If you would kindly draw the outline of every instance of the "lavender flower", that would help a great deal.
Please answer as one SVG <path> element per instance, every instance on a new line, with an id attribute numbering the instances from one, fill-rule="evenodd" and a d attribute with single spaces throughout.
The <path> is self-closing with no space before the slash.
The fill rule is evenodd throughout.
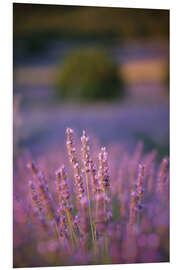
<path id="1" fill-rule="evenodd" d="M 18 166 L 15 175 L 16 182 L 15 189 L 14 218 L 15 230 L 14 237 L 16 254 L 19 261 L 22 257 L 18 250 L 26 257 L 28 252 L 29 258 L 38 258 L 40 265 L 44 263 L 59 265 L 122 263 L 158 261 L 168 261 L 169 251 L 169 179 L 168 158 L 164 157 L 158 169 L 155 151 L 143 155 L 143 144 L 139 143 L 133 155 L 130 155 L 126 148 L 114 145 L 110 148 L 110 163 L 106 148 L 102 147 L 98 156 L 98 165 L 95 159 L 98 153 L 97 149 L 90 149 L 90 141 L 84 130 L 81 139 L 81 153 L 82 159 L 79 163 L 77 156 L 81 156 L 76 150 L 73 139 L 74 131 L 68 128 L 66 132 L 68 156 L 73 169 L 73 177 L 69 176 L 64 165 L 55 172 L 56 182 L 54 178 L 54 172 L 58 165 L 59 155 L 55 152 L 48 153 L 47 163 L 44 156 L 39 158 L 37 162 L 28 162 L 27 166 L 30 170 L 31 176 L 22 166 Z M 33 243 L 36 249 L 29 249 Z M 61 155 L 59 159 L 63 160 L 65 154 Z M 27 251 L 21 248 L 27 246 Z M 27 187 L 27 180 L 31 178 Z M 74 182 L 75 184 L 75 197 L 74 194 Z"/>
<path id="2" fill-rule="evenodd" d="M 167 171 L 168 167 L 168 158 L 164 157 L 162 161 L 159 168 L 157 180 L 158 181 L 157 184 L 157 192 L 162 195 L 165 189 L 165 185 L 167 181 L 168 177 Z"/>
<path id="3" fill-rule="evenodd" d="M 73 135 L 74 131 L 72 129 L 68 128 L 67 128 L 66 132 L 67 136 L 67 142 L 66 142 L 69 158 L 70 161 L 73 167 L 74 173 L 75 183 L 77 191 L 77 197 L 80 201 L 82 199 L 84 195 L 84 191 L 82 175 L 81 176 L 79 164 L 76 155 L 76 149 L 73 142 Z"/>

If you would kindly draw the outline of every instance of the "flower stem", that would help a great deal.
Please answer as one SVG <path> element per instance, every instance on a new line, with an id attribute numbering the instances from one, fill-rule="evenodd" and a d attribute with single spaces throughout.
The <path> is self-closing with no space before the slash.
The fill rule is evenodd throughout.
<path id="1" fill-rule="evenodd" d="M 93 243 L 95 239 L 94 238 L 94 234 L 93 223 L 91 211 L 90 198 L 89 186 L 88 181 L 88 177 L 87 173 L 85 173 L 86 179 L 87 193 L 88 197 L 89 211 L 89 215 L 91 230 Z"/>
<path id="2" fill-rule="evenodd" d="M 109 242 L 108 244 L 109 240 L 108 242 L 108 236 L 106 231 L 104 236 L 105 238 L 104 256 L 104 260 L 108 265 L 110 263 L 110 259 L 108 251 Z"/>
<path id="3" fill-rule="evenodd" d="M 98 212 L 98 200 L 96 200 L 95 209 L 95 222 L 97 220 Z M 95 226 L 95 231 L 94 236 L 95 234 L 95 240 L 97 240 L 97 236 L 96 225 Z"/>
<path id="4" fill-rule="evenodd" d="M 70 215 L 68 210 L 66 208 L 66 212 L 69 228 L 70 233 L 72 244 L 73 246 L 75 241 L 76 245 L 78 245 L 78 243 L 75 233 L 73 229 L 71 220 Z"/>

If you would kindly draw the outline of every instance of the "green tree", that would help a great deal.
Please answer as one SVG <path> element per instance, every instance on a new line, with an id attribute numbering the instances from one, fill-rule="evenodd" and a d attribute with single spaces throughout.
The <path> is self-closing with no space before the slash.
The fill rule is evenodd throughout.
<path id="1" fill-rule="evenodd" d="M 120 76 L 120 72 L 118 66 L 104 49 L 87 47 L 79 49 L 72 52 L 65 57 L 63 64 L 59 68 L 56 84 L 57 91 L 58 95 L 62 98 L 69 99 L 80 99 L 88 101 L 99 100 L 104 100 L 111 99 L 117 97 L 122 97 L 124 93 L 123 86 L 123 82 Z"/>

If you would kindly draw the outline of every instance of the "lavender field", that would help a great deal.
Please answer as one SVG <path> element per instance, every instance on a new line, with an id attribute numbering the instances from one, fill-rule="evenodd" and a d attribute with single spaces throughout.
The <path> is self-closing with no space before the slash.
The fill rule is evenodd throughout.
<path id="1" fill-rule="evenodd" d="M 146 262 L 169 262 L 169 180 L 168 157 L 164 157 L 160 163 L 157 162 L 157 150 L 144 154 L 143 143 L 139 142 L 133 152 L 129 153 L 124 145 L 114 145 L 110 147 L 100 147 L 96 140 L 90 141 L 84 130 L 80 141 L 75 141 L 77 137 L 69 127 L 66 131 L 66 149 L 49 152 L 32 162 L 28 155 L 22 159 L 18 159 L 16 165 L 17 171 L 14 178 L 14 237 L 15 267 L 32 266 L 64 265 L 103 264 Z M 25 159 L 27 168 L 24 166 Z"/>
<path id="2" fill-rule="evenodd" d="M 85 129 L 92 134 L 99 138 L 102 144 L 121 143 L 127 144 L 130 149 L 134 148 L 138 140 L 146 140 L 148 150 L 158 146 L 168 154 L 169 126 L 169 107 L 168 100 L 164 100 L 159 102 L 148 102 L 145 100 L 143 101 L 134 103 L 129 101 L 127 101 L 122 104 L 115 103 L 110 105 L 106 104 L 97 104 L 92 106 L 88 104 L 76 105 L 60 105 L 55 104 L 43 107 L 39 110 L 40 106 L 29 109 L 24 109 L 20 115 L 20 125 L 17 129 L 17 148 L 24 149 L 28 148 L 35 154 L 39 154 L 43 152 L 43 148 L 57 147 L 59 148 L 64 146 L 64 130 L 69 126 L 73 127 L 80 134 L 83 129 Z"/>
<path id="3" fill-rule="evenodd" d="M 13 267 L 28 267 L 62 266 L 169 262 L 169 88 L 169 14 L 167 10 L 149 10 L 83 7 L 24 4 L 14 4 L 13 107 Z"/>

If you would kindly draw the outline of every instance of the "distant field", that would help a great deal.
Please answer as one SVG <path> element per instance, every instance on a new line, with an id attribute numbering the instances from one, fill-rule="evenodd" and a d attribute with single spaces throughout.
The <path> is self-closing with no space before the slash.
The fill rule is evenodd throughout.
<path id="1" fill-rule="evenodd" d="M 133 83 L 150 81 L 155 82 L 161 82 L 164 80 L 166 71 L 167 63 L 165 59 L 146 59 L 144 60 L 136 60 L 129 62 L 121 64 L 121 71 L 126 82 L 133 84 Z M 56 75 L 56 67 L 41 66 L 39 67 L 22 67 L 16 68 L 15 72 L 16 76 L 16 84 L 41 85 L 53 85 Z"/>

